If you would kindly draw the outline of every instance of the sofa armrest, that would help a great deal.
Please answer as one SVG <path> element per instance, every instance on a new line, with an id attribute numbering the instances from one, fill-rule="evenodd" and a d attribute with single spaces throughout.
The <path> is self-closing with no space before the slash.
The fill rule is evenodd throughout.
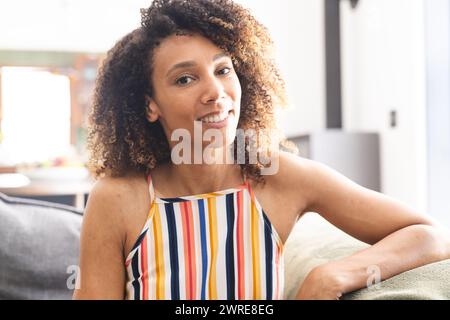
<path id="1" fill-rule="evenodd" d="M 2 237 L 0 244 L 0 299 L 70 299 L 73 291 L 70 278 L 77 268 L 79 255 L 79 240 L 82 218 L 82 212 L 73 207 L 36 200 L 9 197 L 0 193 L 0 233 Z"/>

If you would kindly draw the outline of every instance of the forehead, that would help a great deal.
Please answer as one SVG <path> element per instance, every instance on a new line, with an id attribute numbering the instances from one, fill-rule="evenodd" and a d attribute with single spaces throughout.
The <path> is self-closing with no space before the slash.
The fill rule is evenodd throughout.
<path id="1" fill-rule="evenodd" d="M 208 39 L 200 35 L 194 34 L 192 35 L 172 35 L 164 39 L 157 48 L 155 48 L 153 56 L 153 64 L 155 71 L 159 70 L 160 71 L 168 70 L 174 64 L 185 61 L 193 61 L 201 59 L 207 59 L 209 62 L 213 56 L 223 51 Z"/>

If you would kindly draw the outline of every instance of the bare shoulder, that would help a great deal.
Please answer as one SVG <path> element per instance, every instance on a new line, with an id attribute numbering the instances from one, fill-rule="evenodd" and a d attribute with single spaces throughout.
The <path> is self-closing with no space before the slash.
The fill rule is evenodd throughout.
<path id="1" fill-rule="evenodd" d="M 135 219 L 134 215 L 142 211 L 141 207 L 151 200 L 146 198 L 146 181 L 144 177 L 133 176 L 131 177 L 105 177 L 98 180 L 94 186 L 90 193 L 85 212 L 85 220 L 99 226 L 104 225 L 106 230 L 114 235 L 123 245 L 126 241 L 127 235 L 131 223 Z"/>
<path id="2" fill-rule="evenodd" d="M 86 208 L 84 213 L 80 241 L 80 288 L 74 292 L 74 299 L 90 299 L 94 298 L 107 299 L 122 299 L 124 294 L 125 279 L 124 252 L 130 221 L 136 220 L 139 216 L 132 216 L 134 208 L 139 206 L 139 189 L 145 187 L 146 183 L 145 179 L 128 178 L 114 178 L 106 177 L 97 181 L 90 193 Z"/>
<path id="3" fill-rule="evenodd" d="M 250 184 L 257 198 L 269 219 L 274 226 L 282 241 L 285 242 L 296 222 L 305 211 L 305 209 L 310 201 L 310 191 L 304 181 L 308 175 L 307 171 L 309 170 L 308 161 L 293 154 L 285 152 L 280 152 L 273 157 L 276 163 L 272 163 L 273 167 L 270 171 L 271 174 L 263 174 L 265 183 L 257 183 L 253 180 L 250 180 Z"/>
<path id="4" fill-rule="evenodd" d="M 94 185 L 89 195 L 88 204 L 86 205 L 94 205 L 97 207 L 116 208 L 115 212 L 119 214 L 121 210 L 134 203 L 139 193 L 135 191 L 146 181 L 143 179 L 137 179 L 137 177 L 105 177 L 98 180 Z M 106 211 L 102 210 L 100 211 L 104 212 Z"/>
<path id="5" fill-rule="evenodd" d="M 273 174 L 264 176 L 267 188 L 271 190 L 274 194 L 278 194 L 286 200 L 290 200 L 295 205 L 299 211 L 299 214 L 303 213 L 305 207 L 309 204 L 313 197 L 312 191 L 309 187 L 308 180 L 311 179 L 311 175 L 314 165 L 313 161 L 309 160 L 288 152 L 280 151 L 278 154 L 278 167 Z"/>
<path id="6" fill-rule="evenodd" d="M 268 180 L 273 184 L 275 189 L 283 190 L 293 192 L 297 198 L 301 196 L 303 203 L 303 213 L 310 211 L 317 211 L 318 204 L 333 198 L 325 196 L 329 194 L 336 194 L 339 192 L 347 192 L 363 188 L 346 177 L 330 167 L 320 162 L 308 159 L 286 152 L 279 152 L 279 169 L 276 175 L 270 176 Z"/>
<path id="7" fill-rule="evenodd" d="M 278 159 L 278 165 L 274 165 L 275 169 L 273 173 L 266 176 L 267 178 L 266 180 L 273 184 L 282 184 L 285 186 L 290 183 L 294 181 L 298 181 L 298 178 L 303 177 L 307 170 L 310 165 L 311 160 L 306 159 L 292 153 L 283 151 L 279 151 L 276 155 Z"/>
<path id="8" fill-rule="evenodd" d="M 102 198 L 107 198 L 112 201 L 116 204 L 129 200 L 133 200 L 133 198 L 136 194 L 135 189 L 145 183 L 145 178 L 142 176 L 128 176 L 126 177 L 105 177 L 100 179 L 95 183 L 90 195 Z"/>
<path id="9" fill-rule="evenodd" d="M 304 158 L 291 153 L 281 151 L 279 154 L 279 168 L 277 173 L 267 177 L 268 183 L 272 184 L 272 190 L 279 190 L 291 192 L 297 197 L 301 196 L 304 205 L 303 212 L 312 211 L 318 200 L 323 198 L 324 193 L 328 191 L 332 192 L 336 192 L 340 190 L 361 189 L 361 187 L 335 170 L 320 162 Z"/>

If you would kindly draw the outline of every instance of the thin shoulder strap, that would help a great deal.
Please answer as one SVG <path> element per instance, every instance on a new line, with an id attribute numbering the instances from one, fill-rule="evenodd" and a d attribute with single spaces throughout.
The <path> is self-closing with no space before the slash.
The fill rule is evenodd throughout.
<path id="1" fill-rule="evenodd" d="M 147 179 L 147 183 L 149 187 L 149 191 L 151 202 L 152 203 L 154 202 L 155 198 L 155 193 L 152 179 L 150 174 L 148 174 Z"/>
<path id="2" fill-rule="evenodd" d="M 249 186 L 247 176 L 245 173 L 246 172 L 240 172 L 242 173 L 243 185 L 247 186 L 245 187 L 248 188 Z"/>
<path id="3" fill-rule="evenodd" d="M 254 198 L 254 195 L 253 190 L 251 186 L 248 178 L 246 174 L 244 173 L 243 173 L 245 189 L 247 189 L 247 190 L 249 193 L 253 201 Z"/>

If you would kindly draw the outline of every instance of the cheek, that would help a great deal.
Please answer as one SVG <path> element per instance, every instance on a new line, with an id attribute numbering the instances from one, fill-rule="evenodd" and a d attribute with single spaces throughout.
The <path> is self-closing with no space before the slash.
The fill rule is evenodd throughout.
<path id="1" fill-rule="evenodd" d="M 169 139 L 174 131 L 178 129 L 186 129 L 192 134 L 193 132 L 194 124 L 192 120 L 193 114 L 194 113 L 190 112 L 186 102 L 178 102 L 172 101 L 172 104 L 167 104 L 162 112 L 161 117 L 161 122 Z"/>
<path id="2" fill-rule="evenodd" d="M 241 86 L 240 81 L 237 75 L 235 75 L 234 79 L 235 79 L 233 83 L 234 83 L 234 91 L 237 97 L 238 96 L 240 100 L 242 90 Z"/>
<path id="3" fill-rule="evenodd" d="M 173 95 L 166 100 L 163 116 L 167 121 L 174 122 L 182 122 L 187 120 L 185 119 L 191 119 L 194 111 L 193 107 L 196 104 L 188 98 L 193 95 L 184 93 L 183 94 Z"/>
<path id="4" fill-rule="evenodd" d="M 235 115 L 239 116 L 240 111 L 240 107 L 241 101 L 242 91 L 240 83 L 239 78 L 236 76 L 231 87 L 232 96 L 234 101 L 235 107 Z"/>
<path id="5" fill-rule="evenodd" d="M 235 97 L 235 115 L 238 120 L 241 112 L 241 91 L 239 90 L 238 94 Z M 240 87 L 238 88 L 240 89 Z"/>

